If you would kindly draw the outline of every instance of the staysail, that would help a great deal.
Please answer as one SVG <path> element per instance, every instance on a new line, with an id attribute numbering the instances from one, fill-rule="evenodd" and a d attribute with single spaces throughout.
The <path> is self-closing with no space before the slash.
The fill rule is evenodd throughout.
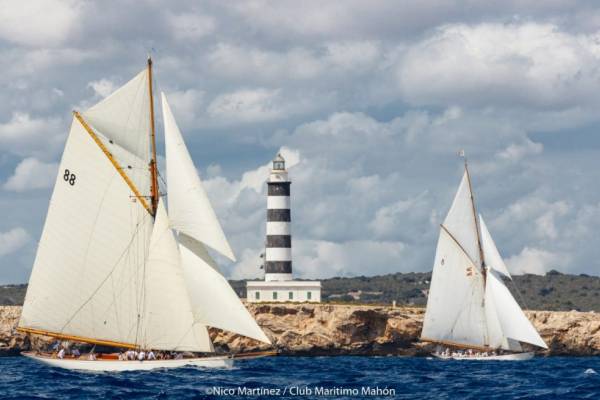
<path id="1" fill-rule="evenodd" d="M 143 348 L 166 350 L 180 350 L 204 352 L 211 352 L 213 348 L 205 326 L 195 323 L 187 290 L 178 246 L 175 236 L 170 228 L 167 214 L 161 199 L 158 204 L 156 217 L 150 243 L 150 250 L 145 269 L 145 288 L 143 302 L 143 317 L 139 327 L 140 341 Z"/>
<path id="2" fill-rule="evenodd" d="M 163 92 L 162 97 L 162 106 L 165 129 L 166 169 L 168 188 L 168 209 L 172 227 L 178 231 L 183 233 L 212 248 L 231 260 L 235 261 L 234 255 L 211 205 L 169 106 Z"/>
<path id="3" fill-rule="evenodd" d="M 512 279 L 510 274 L 493 240 L 481 215 L 479 215 L 481 234 L 481 241 L 482 249 L 487 267 L 492 269 L 500 273 L 508 278 Z"/>
<path id="4" fill-rule="evenodd" d="M 179 236 L 182 265 L 192 305 L 194 318 L 196 322 L 236 333 L 270 344 L 270 341 L 243 304 L 226 279 L 219 273 L 215 263 L 210 256 L 203 244 L 181 233 Z"/>
<path id="5" fill-rule="evenodd" d="M 495 312 L 504 338 L 527 343 L 546 349 L 548 348 L 545 343 L 524 313 L 510 292 L 494 270 L 488 272 L 486 283 L 486 293 L 488 298 L 493 300 L 489 306 Z"/>

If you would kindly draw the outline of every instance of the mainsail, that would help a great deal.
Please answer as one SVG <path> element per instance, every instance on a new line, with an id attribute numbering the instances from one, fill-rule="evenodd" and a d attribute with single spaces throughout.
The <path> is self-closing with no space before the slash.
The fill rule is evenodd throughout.
<path id="1" fill-rule="evenodd" d="M 81 113 L 75 113 L 63 155 L 29 283 L 19 325 L 21 331 L 41 334 L 72 340 L 123 347 L 206 352 L 214 351 L 207 329 L 209 324 L 270 343 L 225 280 L 218 272 L 202 243 L 212 247 L 233 259 L 233 254 L 197 177 L 189 171 L 193 164 L 178 131 L 173 145 L 173 126 L 177 129 L 169 109 L 165 117 L 169 147 L 167 158 L 168 169 L 182 174 L 170 182 L 169 206 L 175 210 L 175 222 L 169 217 L 156 188 L 155 157 L 150 155 L 149 129 L 152 122 L 150 73 L 150 67 L 100 103 Z M 173 227 L 178 228 L 181 244 L 173 231 Z M 193 205 L 185 196 L 201 202 Z M 152 192 L 152 204 L 148 199 L 148 191 Z M 189 218 L 193 225 L 186 225 L 185 218 Z M 189 230 L 189 241 L 182 240 Z"/>
<path id="2" fill-rule="evenodd" d="M 521 351 L 520 341 L 544 348 L 548 348 L 502 281 L 501 275 L 511 278 L 507 269 L 481 216 L 478 225 L 468 171 L 465 165 L 465 172 L 449 212 L 441 227 L 435 258 L 422 333 L 423 340 L 445 344 L 475 348 L 501 348 L 506 350 Z"/>

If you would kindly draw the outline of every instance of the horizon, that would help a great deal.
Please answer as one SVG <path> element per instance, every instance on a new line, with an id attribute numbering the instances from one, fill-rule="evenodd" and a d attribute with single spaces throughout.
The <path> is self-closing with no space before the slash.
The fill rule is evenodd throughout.
<path id="1" fill-rule="evenodd" d="M 468 156 L 476 204 L 512 274 L 557 272 L 597 276 L 600 249 L 592 239 L 600 233 L 600 171 L 597 160 L 600 147 L 600 45 L 599 7 L 583 1 L 547 4 L 479 4 L 466 10 L 446 4 L 405 4 L 398 14 L 398 3 L 330 2 L 231 3 L 150 2 L 143 5 L 49 0 L 30 3 L 26 19 L 19 3 L 5 5 L 0 26 L 3 71 L 0 96 L 0 203 L 5 211 L 0 223 L 0 285 L 28 281 L 73 110 L 83 110 L 103 99 L 145 67 L 147 52 L 153 56 L 157 94 L 164 90 L 218 217 L 238 259 L 235 263 L 216 257 L 224 276 L 235 281 L 258 275 L 266 222 L 266 181 L 269 162 L 281 150 L 290 170 L 294 277 L 305 279 L 431 271 L 440 224 L 449 209 L 461 177 L 462 161 L 455 153 L 463 148 Z M 165 154 L 160 111 L 155 104 L 159 154 Z"/>

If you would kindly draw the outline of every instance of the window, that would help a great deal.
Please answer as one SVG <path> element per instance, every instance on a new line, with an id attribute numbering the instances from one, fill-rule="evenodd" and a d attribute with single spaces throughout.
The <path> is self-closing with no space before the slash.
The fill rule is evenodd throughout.
<path id="1" fill-rule="evenodd" d="M 310 300 L 311 300 L 312 296 L 312 292 L 308 291 L 310 292 L 307 292 L 307 299 Z"/>
<path id="2" fill-rule="evenodd" d="M 260 293 L 261 292 L 257 291 L 255 293 L 255 299 L 258 300 L 260 299 Z"/>
<path id="3" fill-rule="evenodd" d="M 273 292 L 273 300 L 277 300 L 277 292 Z"/>
<path id="4" fill-rule="evenodd" d="M 289 300 L 293 300 L 293 292 L 289 292 L 288 297 Z"/>

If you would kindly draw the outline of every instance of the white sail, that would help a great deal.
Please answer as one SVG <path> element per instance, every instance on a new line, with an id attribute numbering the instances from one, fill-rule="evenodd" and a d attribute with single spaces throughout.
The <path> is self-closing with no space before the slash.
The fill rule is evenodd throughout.
<path id="1" fill-rule="evenodd" d="M 443 223 L 444 226 L 448 231 L 460 244 L 476 266 L 481 266 L 478 233 L 475 216 L 475 212 L 468 174 L 466 169 L 450 209 Z"/>
<path id="2" fill-rule="evenodd" d="M 213 348 L 206 327 L 200 324 L 195 324 L 184 278 L 178 245 L 169 224 L 168 216 L 161 199 L 158 205 L 154 226 L 150 242 L 150 250 L 144 276 L 145 282 L 143 297 L 144 314 L 139 329 L 143 348 L 166 350 L 179 350 L 205 352 L 212 352 Z"/>
<path id="3" fill-rule="evenodd" d="M 490 298 L 493 299 L 493 304 L 504 337 L 515 341 L 528 343 L 542 348 L 547 349 L 547 346 L 515 300 L 512 295 L 499 276 L 492 270 L 488 270 L 486 288 Z"/>
<path id="4" fill-rule="evenodd" d="M 146 170 L 149 160 L 150 110 L 150 97 L 148 75 L 149 70 L 145 69 L 116 91 L 97 104 L 82 113 L 87 122 L 95 129 L 111 140 L 143 160 Z"/>
<path id="5" fill-rule="evenodd" d="M 136 342 L 137 318 L 143 286 L 140 281 L 148 252 L 149 239 L 153 223 L 151 215 L 135 200 L 134 193 L 80 123 L 74 119 L 60 165 L 43 232 L 40 241 L 19 325 L 23 327 L 76 336 L 132 344 Z"/>
<path id="6" fill-rule="evenodd" d="M 217 251 L 235 262 L 235 257 L 227 240 L 208 198 L 169 106 L 163 92 L 162 97 L 162 105 L 165 130 L 166 168 L 168 187 L 168 209 L 172 227 L 177 230 L 186 234 Z"/>
<path id="7" fill-rule="evenodd" d="M 225 278 L 217 271 L 216 266 L 203 244 L 180 233 L 180 249 L 184 273 L 193 309 L 194 318 L 196 322 L 236 333 L 270 344 L 271 342 L 242 303 Z"/>
<path id="8" fill-rule="evenodd" d="M 485 319 L 483 299 L 484 293 L 483 277 L 478 266 L 474 265 L 471 259 L 447 232 L 442 227 L 438 242 L 422 332 L 422 338 L 427 340 L 485 347 L 487 340 L 487 329 Z"/>
<path id="9" fill-rule="evenodd" d="M 480 213 L 479 217 L 480 223 L 481 237 L 481 241 L 482 249 L 484 256 L 486 266 L 487 266 L 511 279 L 512 279 L 510 274 L 502 258 L 499 253 L 495 244 Z"/>

